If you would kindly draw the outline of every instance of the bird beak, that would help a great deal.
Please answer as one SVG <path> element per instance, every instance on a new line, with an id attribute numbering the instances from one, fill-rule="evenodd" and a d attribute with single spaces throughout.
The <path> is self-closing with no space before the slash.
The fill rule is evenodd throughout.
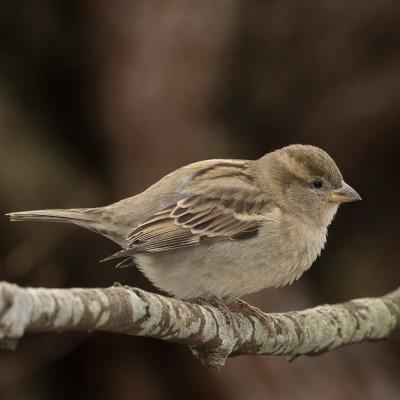
<path id="1" fill-rule="evenodd" d="M 336 202 L 349 202 L 361 200 L 361 196 L 351 187 L 343 181 L 342 180 L 342 185 L 340 188 L 333 190 L 328 193 L 328 195 L 331 201 Z"/>

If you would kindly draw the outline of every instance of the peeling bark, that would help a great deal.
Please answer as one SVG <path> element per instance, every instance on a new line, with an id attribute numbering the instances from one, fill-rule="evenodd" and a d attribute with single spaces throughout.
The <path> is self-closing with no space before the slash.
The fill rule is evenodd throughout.
<path id="1" fill-rule="evenodd" d="M 79 288 L 67 289 L 24 288 L 6 282 L 0 282 L 0 345 L 4 348 L 15 348 L 17 341 L 27 332 L 96 331 L 104 331 L 156 338 L 186 345 L 206 365 L 220 368 L 224 365 L 226 358 L 246 354 L 288 355 L 291 359 L 301 355 L 316 355 L 349 344 L 390 338 L 400 332 L 400 288 L 383 297 L 358 299 L 335 305 L 325 305 L 302 311 L 269 314 L 265 317 L 238 312 L 227 318 L 226 311 L 210 305 L 196 305 L 130 287 L 116 286 L 106 288 L 84 289 Z"/>

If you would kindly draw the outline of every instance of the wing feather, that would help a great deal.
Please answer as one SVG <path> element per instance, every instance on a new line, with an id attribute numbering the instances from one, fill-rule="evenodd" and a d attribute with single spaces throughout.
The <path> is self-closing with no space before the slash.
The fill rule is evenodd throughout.
<path id="1" fill-rule="evenodd" d="M 248 170 L 249 162 L 217 161 L 215 163 L 197 171 L 181 193 L 181 198 L 175 203 L 161 210 L 137 226 L 127 237 L 127 247 L 112 257 L 131 256 L 139 252 L 158 252 L 191 246 L 215 240 L 243 240 L 255 236 L 263 220 L 267 219 L 267 215 L 275 206 L 257 186 Z"/>

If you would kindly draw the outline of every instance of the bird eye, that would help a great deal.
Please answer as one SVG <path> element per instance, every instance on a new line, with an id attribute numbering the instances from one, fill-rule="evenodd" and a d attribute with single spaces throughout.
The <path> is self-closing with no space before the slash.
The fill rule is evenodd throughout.
<path id="1" fill-rule="evenodd" d="M 323 184 L 324 183 L 320 180 L 313 180 L 311 183 L 312 187 L 318 189 L 322 188 Z"/>

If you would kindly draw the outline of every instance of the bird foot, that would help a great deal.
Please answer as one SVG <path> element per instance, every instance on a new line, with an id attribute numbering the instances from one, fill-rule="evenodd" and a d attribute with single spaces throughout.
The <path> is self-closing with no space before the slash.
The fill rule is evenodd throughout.
<path id="1" fill-rule="evenodd" d="M 238 321 L 230 307 L 219 298 L 215 296 L 208 298 L 195 298 L 194 303 L 201 305 L 210 305 L 216 308 L 224 314 L 227 325 L 231 325 L 236 337 L 238 337 L 240 332 Z"/>
<path id="2" fill-rule="evenodd" d="M 227 305 L 230 311 L 250 315 L 255 317 L 263 323 L 266 327 L 268 331 L 271 336 L 275 336 L 276 332 L 273 319 L 267 314 L 258 308 L 240 299 L 236 299 L 236 300 L 232 302 Z"/>

